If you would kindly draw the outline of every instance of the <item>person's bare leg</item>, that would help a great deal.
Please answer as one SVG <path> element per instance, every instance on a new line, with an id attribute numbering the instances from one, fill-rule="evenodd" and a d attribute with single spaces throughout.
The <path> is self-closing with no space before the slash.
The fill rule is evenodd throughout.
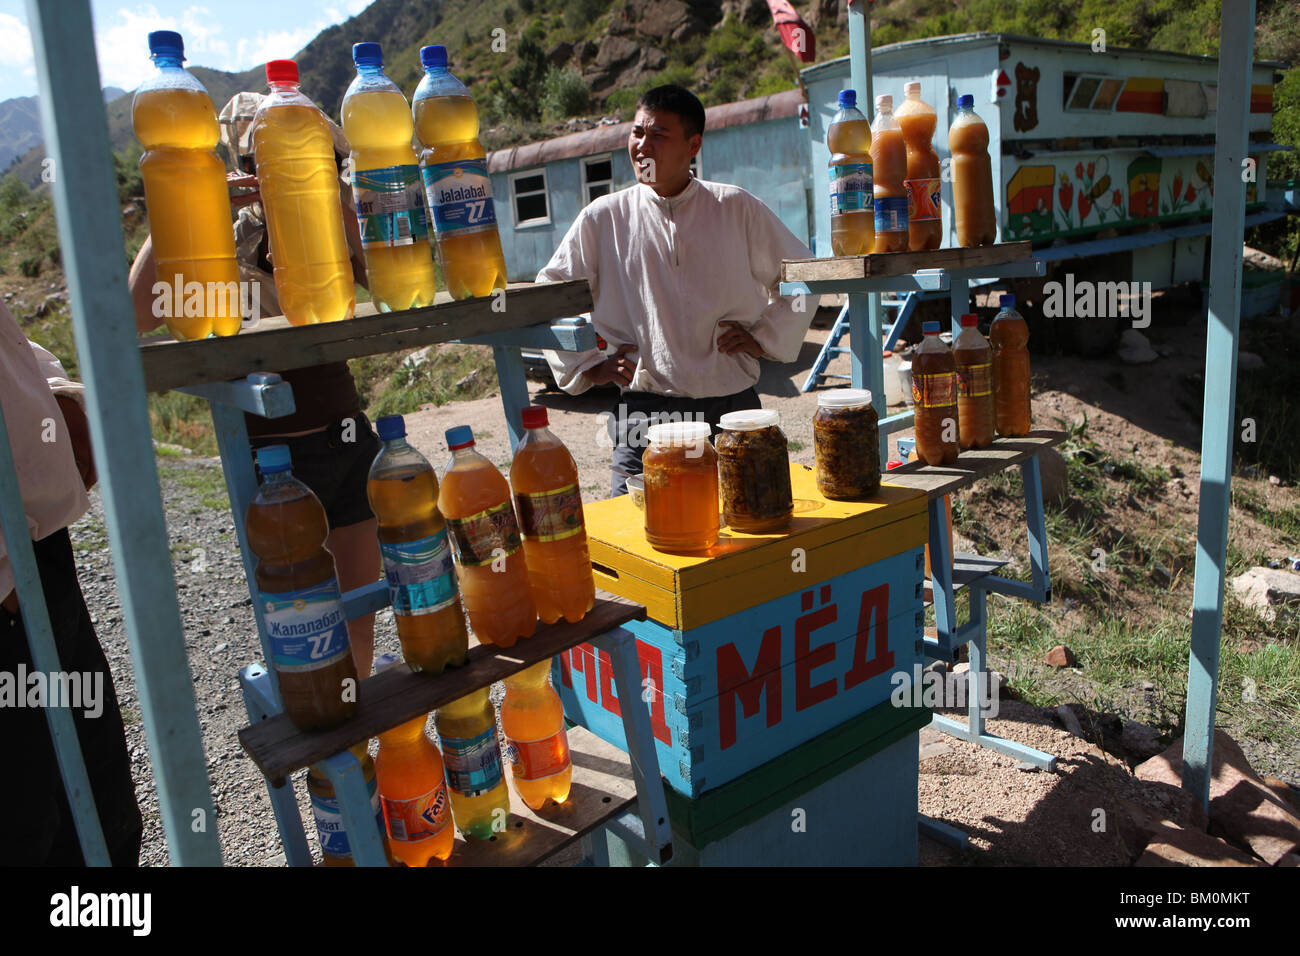
<path id="1" fill-rule="evenodd" d="M 373 519 L 333 529 L 327 539 L 327 546 L 334 556 L 341 590 L 345 592 L 371 583 L 379 579 L 382 573 L 382 565 L 377 536 L 377 521 Z M 374 654 L 374 614 L 348 621 L 349 639 L 359 678 L 364 679 L 370 675 Z"/>

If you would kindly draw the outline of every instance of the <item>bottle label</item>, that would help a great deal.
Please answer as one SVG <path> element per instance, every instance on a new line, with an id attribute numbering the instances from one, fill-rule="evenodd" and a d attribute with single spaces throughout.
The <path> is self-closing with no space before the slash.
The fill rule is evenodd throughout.
<path id="1" fill-rule="evenodd" d="M 446 523 L 462 566 L 480 566 L 489 564 L 498 557 L 513 555 L 522 545 L 515 514 L 510 502 L 507 501 L 481 512 L 459 519 L 447 518 Z"/>
<path id="2" fill-rule="evenodd" d="M 471 159 L 423 166 L 422 172 L 429 208 L 432 212 L 437 238 L 442 239 L 452 235 L 467 234 L 496 228 L 496 220 L 486 159 Z"/>
<path id="3" fill-rule="evenodd" d="M 506 759 L 511 763 L 513 776 L 517 779 L 532 781 L 544 779 L 560 773 L 571 765 L 566 731 L 562 727 L 556 734 L 537 740 L 521 741 L 507 737 Z"/>
<path id="4" fill-rule="evenodd" d="M 339 803 L 337 797 L 311 794 L 312 808 L 322 851 L 327 856 L 345 858 L 351 858 L 352 853 L 346 832 L 344 828 Z M 377 787 L 377 780 L 373 777 L 366 782 L 371 805 L 379 829 L 382 834 L 384 826 L 384 818 Z"/>
<path id="5" fill-rule="evenodd" d="M 394 614 L 405 615 L 423 615 L 441 610 L 454 602 L 457 594 L 453 560 L 445 528 L 434 535 L 407 542 L 379 543 Z"/>
<path id="6" fill-rule="evenodd" d="M 544 542 L 562 540 L 584 532 L 584 517 L 580 491 L 575 483 L 562 488 L 543 493 L 520 493 L 515 496 L 523 538 Z"/>
<path id="7" fill-rule="evenodd" d="M 422 187 L 418 165 L 409 164 L 354 172 L 353 190 L 362 244 L 366 247 L 395 247 L 427 241 L 429 233 L 424 191 Z"/>
<path id="8" fill-rule="evenodd" d="M 906 232 L 908 228 L 908 197 L 880 197 L 875 200 L 874 211 L 876 233 Z"/>
<path id="9" fill-rule="evenodd" d="M 936 374 L 913 374 L 912 383 L 914 404 L 918 407 L 944 407 L 953 405 L 956 401 L 956 376 L 951 373 L 940 373 Z"/>
<path id="10" fill-rule="evenodd" d="M 450 823 L 448 795 L 445 782 L 440 781 L 434 789 L 414 799 L 406 800 L 395 800 L 383 797 L 382 802 L 389 833 L 392 839 L 401 842 L 414 843 L 433 838 L 442 832 Z"/>
<path id="11" fill-rule="evenodd" d="M 871 163 L 838 164 L 830 168 L 830 186 L 831 216 L 857 211 L 870 210 L 874 207 L 873 184 L 873 167 Z"/>
<path id="12" fill-rule="evenodd" d="M 467 738 L 456 738 L 439 735 L 448 785 L 454 792 L 469 797 L 479 796 L 488 793 L 501 783 L 503 771 L 495 724 L 480 734 Z"/>
<path id="13" fill-rule="evenodd" d="M 910 222 L 928 221 L 941 219 L 941 187 L 939 178 L 926 178 L 928 179 L 905 180 L 904 185 L 907 191 L 907 215 Z"/>
<path id="14" fill-rule="evenodd" d="M 958 365 L 956 371 L 958 396 L 964 398 L 973 398 L 986 396 L 992 394 L 992 370 L 991 363 L 985 363 L 974 365 Z"/>
<path id="15" fill-rule="evenodd" d="M 307 672 L 328 667 L 350 652 L 346 618 L 337 580 L 332 577 L 326 581 L 305 589 L 280 593 L 259 592 L 258 596 L 264 611 L 264 620 L 273 655 L 273 665 L 278 672 Z"/>

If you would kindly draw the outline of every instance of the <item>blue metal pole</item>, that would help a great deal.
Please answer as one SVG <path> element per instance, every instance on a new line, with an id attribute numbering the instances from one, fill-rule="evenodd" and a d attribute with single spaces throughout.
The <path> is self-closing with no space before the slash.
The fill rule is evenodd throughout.
<path id="1" fill-rule="evenodd" d="M 53 635 L 42 583 L 35 557 L 4 415 L 0 408 L 0 528 L 3 532 L 21 606 L 21 612 L 34 666 L 41 673 L 52 675 L 62 670 Z M 53 706 L 47 701 L 45 713 L 86 864 L 93 866 L 108 866 L 110 862 L 71 710 L 66 706 Z M 40 428 L 39 422 L 26 422 L 18 426 Z"/>
<path id="2" fill-rule="evenodd" d="M 160 496 L 132 307 L 127 287 L 121 228 L 88 0 L 27 0 L 40 86 L 40 104 L 45 140 L 54 163 L 52 184 L 63 260 L 68 282 L 79 362 L 87 389 L 87 408 L 93 446 L 99 459 L 103 501 L 131 655 L 172 863 L 184 865 L 219 865 L 220 855 L 213 804 L 187 660 Z"/>
<path id="3" fill-rule="evenodd" d="M 1255 15 L 1255 0 L 1223 5 L 1218 80 L 1219 101 L 1216 122 L 1215 179 L 1218 187 L 1214 195 L 1202 441 L 1202 462 L 1193 602 L 1193 613 L 1185 721 L 1183 786 L 1208 808 L 1217 689 L 1228 524 L 1240 312 L 1243 227 L 1245 212 L 1245 186 L 1242 163 L 1246 156 Z"/>

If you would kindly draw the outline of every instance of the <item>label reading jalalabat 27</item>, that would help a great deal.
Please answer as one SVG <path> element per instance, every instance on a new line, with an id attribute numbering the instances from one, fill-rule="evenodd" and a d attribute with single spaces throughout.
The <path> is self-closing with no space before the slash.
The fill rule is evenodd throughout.
<path id="1" fill-rule="evenodd" d="M 262 606 L 267 634 L 270 640 L 275 670 L 285 672 L 308 672 L 329 666 L 350 651 L 345 614 L 337 581 L 331 578 L 315 586 L 288 592 L 272 593 L 258 590 L 258 599 Z"/>
<path id="2" fill-rule="evenodd" d="M 835 216 L 850 212 L 872 210 L 874 205 L 873 184 L 873 165 L 869 163 L 836 164 L 830 168 L 830 185 L 831 215 Z"/>
<path id="3" fill-rule="evenodd" d="M 419 615 L 437 612 L 456 601 L 456 585 L 453 561 L 445 528 L 434 535 L 407 542 L 379 543 L 394 613 L 401 615 Z"/>
<path id="4" fill-rule="evenodd" d="M 471 159 L 437 164 L 425 165 L 422 170 L 429 208 L 432 212 L 436 234 L 441 240 L 453 235 L 482 231 L 497 226 L 486 159 Z"/>
<path id="5" fill-rule="evenodd" d="M 498 548 L 507 557 L 518 551 L 521 546 L 520 534 L 511 502 L 507 501 L 476 514 L 456 519 L 446 518 L 447 527 L 454 542 L 462 566 L 479 566 L 491 563 L 497 556 Z"/>
<path id="6" fill-rule="evenodd" d="M 546 492 L 516 494 L 515 498 L 523 537 L 529 540 L 545 542 L 561 540 L 581 533 L 584 529 L 584 517 L 580 491 L 575 483 L 561 488 Z"/>
<path id="7" fill-rule="evenodd" d="M 337 797 L 330 797 L 312 794 L 311 799 L 313 813 L 323 854 L 328 856 L 350 858 L 352 854 L 346 831 L 343 824 L 341 811 Z M 366 782 L 373 813 L 381 833 L 385 824 L 377 788 L 377 780 L 373 777 Z"/>

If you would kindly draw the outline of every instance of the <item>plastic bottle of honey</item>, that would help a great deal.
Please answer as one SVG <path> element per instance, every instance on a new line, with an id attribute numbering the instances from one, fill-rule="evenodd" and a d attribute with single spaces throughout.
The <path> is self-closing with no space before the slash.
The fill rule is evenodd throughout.
<path id="1" fill-rule="evenodd" d="M 992 323 L 989 338 L 993 351 L 993 384 L 997 435 L 1009 437 L 1023 436 L 1031 430 L 1030 361 L 1027 345 L 1029 332 L 1025 319 L 1015 310 L 1015 295 L 1005 294 L 1000 297 L 1001 310 Z"/>
<path id="2" fill-rule="evenodd" d="M 909 241 L 908 222 L 908 202 L 905 181 L 907 177 L 907 158 L 906 145 L 902 131 L 892 112 L 892 96 L 883 94 L 876 97 L 876 115 L 871 127 L 871 151 L 873 170 L 875 253 L 899 252 L 907 250 Z"/>
<path id="3" fill-rule="evenodd" d="M 940 337 L 940 323 L 936 321 L 923 322 L 924 339 L 912 358 L 912 373 L 916 446 L 917 456 L 929 466 L 955 464 L 959 454 L 959 437 L 956 386 L 956 367 L 952 352 Z"/>
<path id="4" fill-rule="evenodd" d="M 910 82 L 905 85 L 905 99 L 894 114 L 903 134 L 907 149 L 907 177 L 905 181 L 908 197 L 908 250 L 913 251 L 938 249 L 942 243 L 941 200 L 941 172 L 940 161 L 932 143 L 937 124 L 935 109 L 920 99 L 920 82 Z"/>
<path id="5" fill-rule="evenodd" d="M 949 144 L 953 185 L 953 207 L 957 246 L 968 247 L 995 244 L 997 228 L 990 157 L 988 152 L 989 133 L 984 121 L 973 111 L 973 95 L 963 94 L 958 97 L 958 111 L 949 130 Z"/>
<path id="6" fill-rule="evenodd" d="M 991 445 L 994 435 L 994 412 L 992 382 L 992 351 L 987 341 L 978 329 L 978 315 L 966 314 L 961 317 L 961 331 L 953 344 L 953 355 L 956 366 L 959 425 L 959 444 L 962 449 L 981 449 Z"/>
<path id="7" fill-rule="evenodd" d="M 829 162 L 832 254 L 836 256 L 864 255 L 872 253 L 875 239 L 873 180 L 871 149 L 871 129 L 868 120 L 856 107 L 856 91 L 847 88 L 839 93 L 839 109 L 828 128 L 827 147 L 831 155 Z"/>

